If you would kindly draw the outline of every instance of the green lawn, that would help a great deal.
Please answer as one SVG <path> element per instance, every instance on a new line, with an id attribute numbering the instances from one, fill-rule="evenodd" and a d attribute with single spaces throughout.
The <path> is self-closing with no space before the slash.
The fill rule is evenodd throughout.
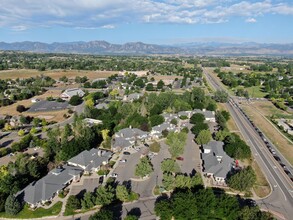
<path id="1" fill-rule="evenodd" d="M 27 218 L 39 218 L 47 216 L 54 216 L 59 214 L 61 210 L 62 206 L 62 202 L 58 201 L 60 202 L 58 202 L 50 208 L 49 209 L 39 208 L 33 211 L 29 209 L 27 205 L 26 204 L 22 211 L 20 211 L 17 215 L 13 216 L 9 215 L 5 213 L 0 213 L 0 217 L 7 218 L 18 218 L 22 219 Z"/>
<path id="2" fill-rule="evenodd" d="M 241 86 L 237 86 L 239 87 L 233 88 L 234 89 L 229 88 L 229 91 L 233 91 L 234 95 L 235 93 L 235 91 L 239 88 L 243 88 L 243 89 L 248 91 L 249 95 L 249 97 L 254 98 L 263 98 L 268 94 L 266 93 L 261 91 L 261 86 L 257 86 L 247 87 L 248 88 Z"/>

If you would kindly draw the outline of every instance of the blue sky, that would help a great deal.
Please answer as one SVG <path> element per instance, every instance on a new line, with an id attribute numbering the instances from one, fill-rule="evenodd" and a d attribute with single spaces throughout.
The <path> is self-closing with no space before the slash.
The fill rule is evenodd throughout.
<path id="1" fill-rule="evenodd" d="M 140 41 L 147 43 L 171 44 L 202 41 L 245 42 L 249 41 L 269 43 L 293 43 L 293 0 L 248 0 L 244 1 L 238 0 L 0 0 L 0 41 L 11 42 L 21 41 L 62 42 L 104 40 L 114 43 L 120 43 Z"/>

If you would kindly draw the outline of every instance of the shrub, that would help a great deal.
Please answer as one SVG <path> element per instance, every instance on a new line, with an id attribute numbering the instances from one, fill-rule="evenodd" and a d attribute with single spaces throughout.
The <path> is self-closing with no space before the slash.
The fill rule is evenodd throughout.
<path id="1" fill-rule="evenodd" d="M 82 98 L 77 95 L 74 95 L 74 97 L 73 95 L 69 101 L 69 104 L 75 106 L 76 106 L 82 103 Z"/>
<path id="2" fill-rule="evenodd" d="M 26 109 L 24 105 L 18 105 L 16 108 L 17 111 L 21 113 L 25 111 L 26 111 Z"/>
<path id="3" fill-rule="evenodd" d="M 151 151 L 157 153 L 160 151 L 160 144 L 157 142 L 155 142 L 151 144 L 149 148 L 150 150 Z"/>

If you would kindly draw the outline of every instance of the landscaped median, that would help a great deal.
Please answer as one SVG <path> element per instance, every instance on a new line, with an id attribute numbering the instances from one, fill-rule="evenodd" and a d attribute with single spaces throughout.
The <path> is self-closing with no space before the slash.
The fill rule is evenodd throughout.
<path id="1" fill-rule="evenodd" d="M 57 203 L 50 208 L 46 209 L 41 207 L 34 210 L 31 210 L 28 205 L 25 205 L 23 209 L 16 215 L 11 215 L 4 213 L 0 213 L 0 218 L 9 218 L 20 219 L 39 218 L 51 216 L 58 216 L 58 215 L 61 211 L 62 206 L 62 202 L 60 201 L 57 202 Z"/>

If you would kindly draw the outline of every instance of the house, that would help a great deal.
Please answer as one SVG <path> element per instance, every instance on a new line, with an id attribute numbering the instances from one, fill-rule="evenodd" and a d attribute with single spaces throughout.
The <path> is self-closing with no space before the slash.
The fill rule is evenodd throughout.
<path id="1" fill-rule="evenodd" d="M 96 107 L 94 108 L 99 109 L 108 109 L 108 104 L 104 103 L 100 103 L 94 106 Z"/>
<path id="2" fill-rule="evenodd" d="M 41 179 L 30 184 L 22 190 L 16 194 L 17 197 L 23 200 L 27 203 L 33 208 L 40 206 L 49 201 L 51 201 L 57 195 L 67 186 L 72 182 L 76 182 L 79 181 L 83 170 L 81 168 L 65 165 L 66 166 L 56 168 L 50 171 L 46 176 Z"/>
<path id="3" fill-rule="evenodd" d="M 114 134 L 114 136 L 112 145 L 113 151 L 117 151 L 126 150 L 134 146 L 137 141 L 141 141 L 142 142 L 146 140 L 149 136 L 148 132 L 143 131 L 137 128 L 125 128 Z"/>
<path id="4" fill-rule="evenodd" d="M 68 160 L 67 163 L 70 165 L 82 168 L 85 172 L 85 173 L 96 172 L 99 170 L 102 165 L 106 165 L 112 157 L 113 153 L 109 151 L 106 151 L 98 149 L 93 148 L 90 150 L 85 150 L 76 156 Z"/>
<path id="5" fill-rule="evenodd" d="M 162 137 L 163 135 L 163 131 L 166 130 L 169 132 L 176 132 L 180 130 L 173 124 L 166 122 L 164 123 L 163 123 L 159 125 L 152 127 L 152 129 L 150 133 L 150 137 L 154 139 L 158 139 Z"/>
<path id="6" fill-rule="evenodd" d="M 204 115 L 205 119 L 205 121 L 210 122 L 216 122 L 215 116 L 215 112 L 214 111 L 210 111 L 205 109 L 202 110 L 196 109 L 192 111 L 192 114 L 199 113 Z"/>
<path id="7" fill-rule="evenodd" d="M 203 146 L 203 151 L 201 154 L 203 173 L 205 176 L 210 177 L 213 179 L 214 183 L 221 185 L 225 185 L 226 181 L 227 174 L 230 172 L 233 167 L 234 160 L 227 155 L 223 148 L 224 143 L 219 141 L 211 141 L 207 144 Z"/>
<path id="8" fill-rule="evenodd" d="M 143 96 L 143 94 L 139 93 L 133 93 L 131 94 L 127 95 L 129 96 L 124 96 L 123 99 L 123 101 L 127 101 L 132 102 L 136 100 L 137 100 Z"/>
<path id="9" fill-rule="evenodd" d="M 162 113 L 164 114 L 160 114 L 164 117 L 165 121 L 165 122 L 169 122 L 169 123 L 174 119 L 178 121 L 179 118 L 177 114 L 166 113 Z"/>
<path id="10" fill-rule="evenodd" d="M 77 95 L 80 97 L 83 97 L 85 94 L 85 92 L 78 88 L 74 88 L 70 89 L 66 89 L 60 96 L 63 100 L 70 100 L 72 96 Z"/>
<path id="11" fill-rule="evenodd" d="M 90 118 L 86 118 L 82 120 L 89 126 L 91 126 L 96 125 L 104 123 L 100 120 Z"/>
<path id="12" fill-rule="evenodd" d="M 113 139 L 112 143 L 111 147 L 112 145 L 112 150 L 115 152 L 123 151 L 128 150 L 134 146 L 134 143 L 129 141 L 122 137 L 117 137 Z"/>

